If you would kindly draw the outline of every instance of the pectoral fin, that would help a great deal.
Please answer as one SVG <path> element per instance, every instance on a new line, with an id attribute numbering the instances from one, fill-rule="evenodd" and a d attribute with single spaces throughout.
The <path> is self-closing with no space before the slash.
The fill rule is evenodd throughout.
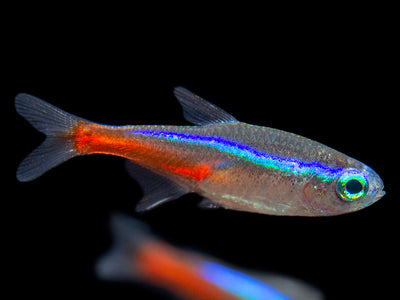
<path id="1" fill-rule="evenodd" d="M 222 207 L 216 204 L 211 200 L 207 198 L 204 198 L 199 202 L 198 206 L 203 209 L 216 209 Z"/>

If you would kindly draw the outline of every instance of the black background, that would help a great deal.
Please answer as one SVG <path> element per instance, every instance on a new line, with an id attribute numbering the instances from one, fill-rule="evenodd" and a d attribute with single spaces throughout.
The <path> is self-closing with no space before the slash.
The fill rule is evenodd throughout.
<path id="1" fill-rule="evenodd" d="M 146 299 L 168 299 L 162 293 L 136 284 L 109 283 L 96 279 L 93 270 L 97 258 L 109 248 L 111 242 L 107 224 L 110 212 L 121 211 L 148 222 L 156 232 L 172 243 L 209 254 L 241 267 L 282 273 L 304 279 L 323 290 L 329 299 L 382 299 L 392 294 L 398 259 L 398 203 L 395 195 L 398 163 L 394 149 L 398 131 L 394 126 L 398 93 L 393 94 L 395 85 L 394 44 L 391 19 L 373 8 L 364 12 L 343 10 L 330 14 L 324 9 L 314 13 L 300 14 L 295 7 L 289 11 L 254 7 L 180 7 L 182 11 L 172 7 L 103 7 L 20 7 L 11 11 L 4 25 L 2 97 L 6 120 L 5 131 L 13 133 L 3 139 L 4 149 L 12 151 L 3 157 L 15 161 L 8 175 L 11 180 L 2 196 L 6 251 L 10 251 L 10 280 L 17 284 L 14 294 L 28 293 L 50 299 L 61 295 L 104 296 L 121 299 L 142 297 Z M 33 94 L 71 113 L 96 122 L 110 124 L 187 124 L 171 91 L 178 85 L 185 86 L 231 113 L 241 121 L 277 128 L 302 135 L 326 144 L 371 166 L 384 180 L 387 194 L 381 201 L 361 211 L 343 216 L 319 218 L 279 217 L 224 210 L 204 211 L 197 207 L 198 195 L 188 195 L 141 215 L 135 213 L 134 208 L 141 196 L 140 188 L 125 172 L 121 158 L 98 155 L 73 159 L 29 183 L 19 183 L 15 178 L 15 171 L 20 161 L 41 142 L 42 136 L 14 112 L 13 99 L 19 91 Z"/>

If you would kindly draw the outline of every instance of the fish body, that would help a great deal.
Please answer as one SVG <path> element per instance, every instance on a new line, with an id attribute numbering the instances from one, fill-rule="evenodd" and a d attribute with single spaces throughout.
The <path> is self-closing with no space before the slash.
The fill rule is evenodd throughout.
<path id="1" fill-rule="evenodd" d="M 202 254 L 192 252 L 172 245 L 154 236 L 146 225 L 138 221 L 117 214 L 112 217 L 111 224 L 114 240 L 114 244 L 109 252 L 100 258 L 96 267 L 96 272 L 99 277 L 106 280 L 118 280 L 142 282 L 161 288 L 182 299 L 200 300 L 320 300 L 324 297 L 319 290 L 299 280 L 278 274 L 253 272 L 228 265 L 223 262 Z"/>
<path id="2" fill-rule="evenodd" d="M 22 162 L 16 176 L 22 181 L 32 180 L 56 165 L 74 156 L 98 153 L 120 156 L 126 158 L 128 171 L 141 184 L 145 195 L 136 207 L 138 211 L 146 210 L 166 201 L 175 199 L 189 192 L 195 192 L 205 197 L 204 206 L 225 208 L 266 214 L 307 216 L 336 215 L 361 209 L 383 197 L 383 182 L 373 170 L 360 162 L 324 145 L 301 136 L 276 129 L 242 123 L 221 109 L 183 88 L 175 88 L 175 94 L 183 107 L 185 118 L 198 126 L 110 126 L 94 123 L 71 115 L 35 97 L 24 94 L 16 96 L 17 111 L 47 136 L 46 141 Z"/>

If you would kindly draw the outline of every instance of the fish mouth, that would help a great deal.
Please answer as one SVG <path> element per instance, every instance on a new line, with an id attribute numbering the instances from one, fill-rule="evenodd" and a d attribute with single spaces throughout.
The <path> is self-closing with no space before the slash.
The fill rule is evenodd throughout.
<path id="1" fill-rule="evenodd" d="M 375 196 L 376 200 L 378 200 L 383 197 L 386 193 L 384 190 L 381 190 L 377 192 Z"/>
<path id="2" fill-rule="evenodd" d="M 382 198 L 386 193 L 383 189 L 384 189 L 384 185 L 382 180 L 376 175 L 375 179 L 372 185 L 373 185 L 372 196 L 373 194 L 373 202 L 375 202 Z"/>
<path id="3" fill-rule="evenodd" d="M 383 197 L 386 193 L 383 189 L 384 189 L 384 184 L 382 180 L 377 173 L 370 168 L 366 166 L 363 169 L 363 170 L 367 176 L 369 183 L 370 186 L 368 195 L 367 205 L 371 204 L 377 201 Z"/>

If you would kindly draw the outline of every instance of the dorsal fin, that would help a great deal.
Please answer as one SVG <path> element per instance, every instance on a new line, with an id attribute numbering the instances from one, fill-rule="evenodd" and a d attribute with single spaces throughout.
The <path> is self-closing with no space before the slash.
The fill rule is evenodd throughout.
<path id="1" fill-rule="evenodd" d="M 222 109 L 202 98 L 196 95 L 183 87 L 176 87 L 174 90 L 174 94 L 182 106 L 184 116 L 186 120 L 197 125 L 204 125 L 222 123 L 234 122 L 238 122 L 236 118 Z"/>

